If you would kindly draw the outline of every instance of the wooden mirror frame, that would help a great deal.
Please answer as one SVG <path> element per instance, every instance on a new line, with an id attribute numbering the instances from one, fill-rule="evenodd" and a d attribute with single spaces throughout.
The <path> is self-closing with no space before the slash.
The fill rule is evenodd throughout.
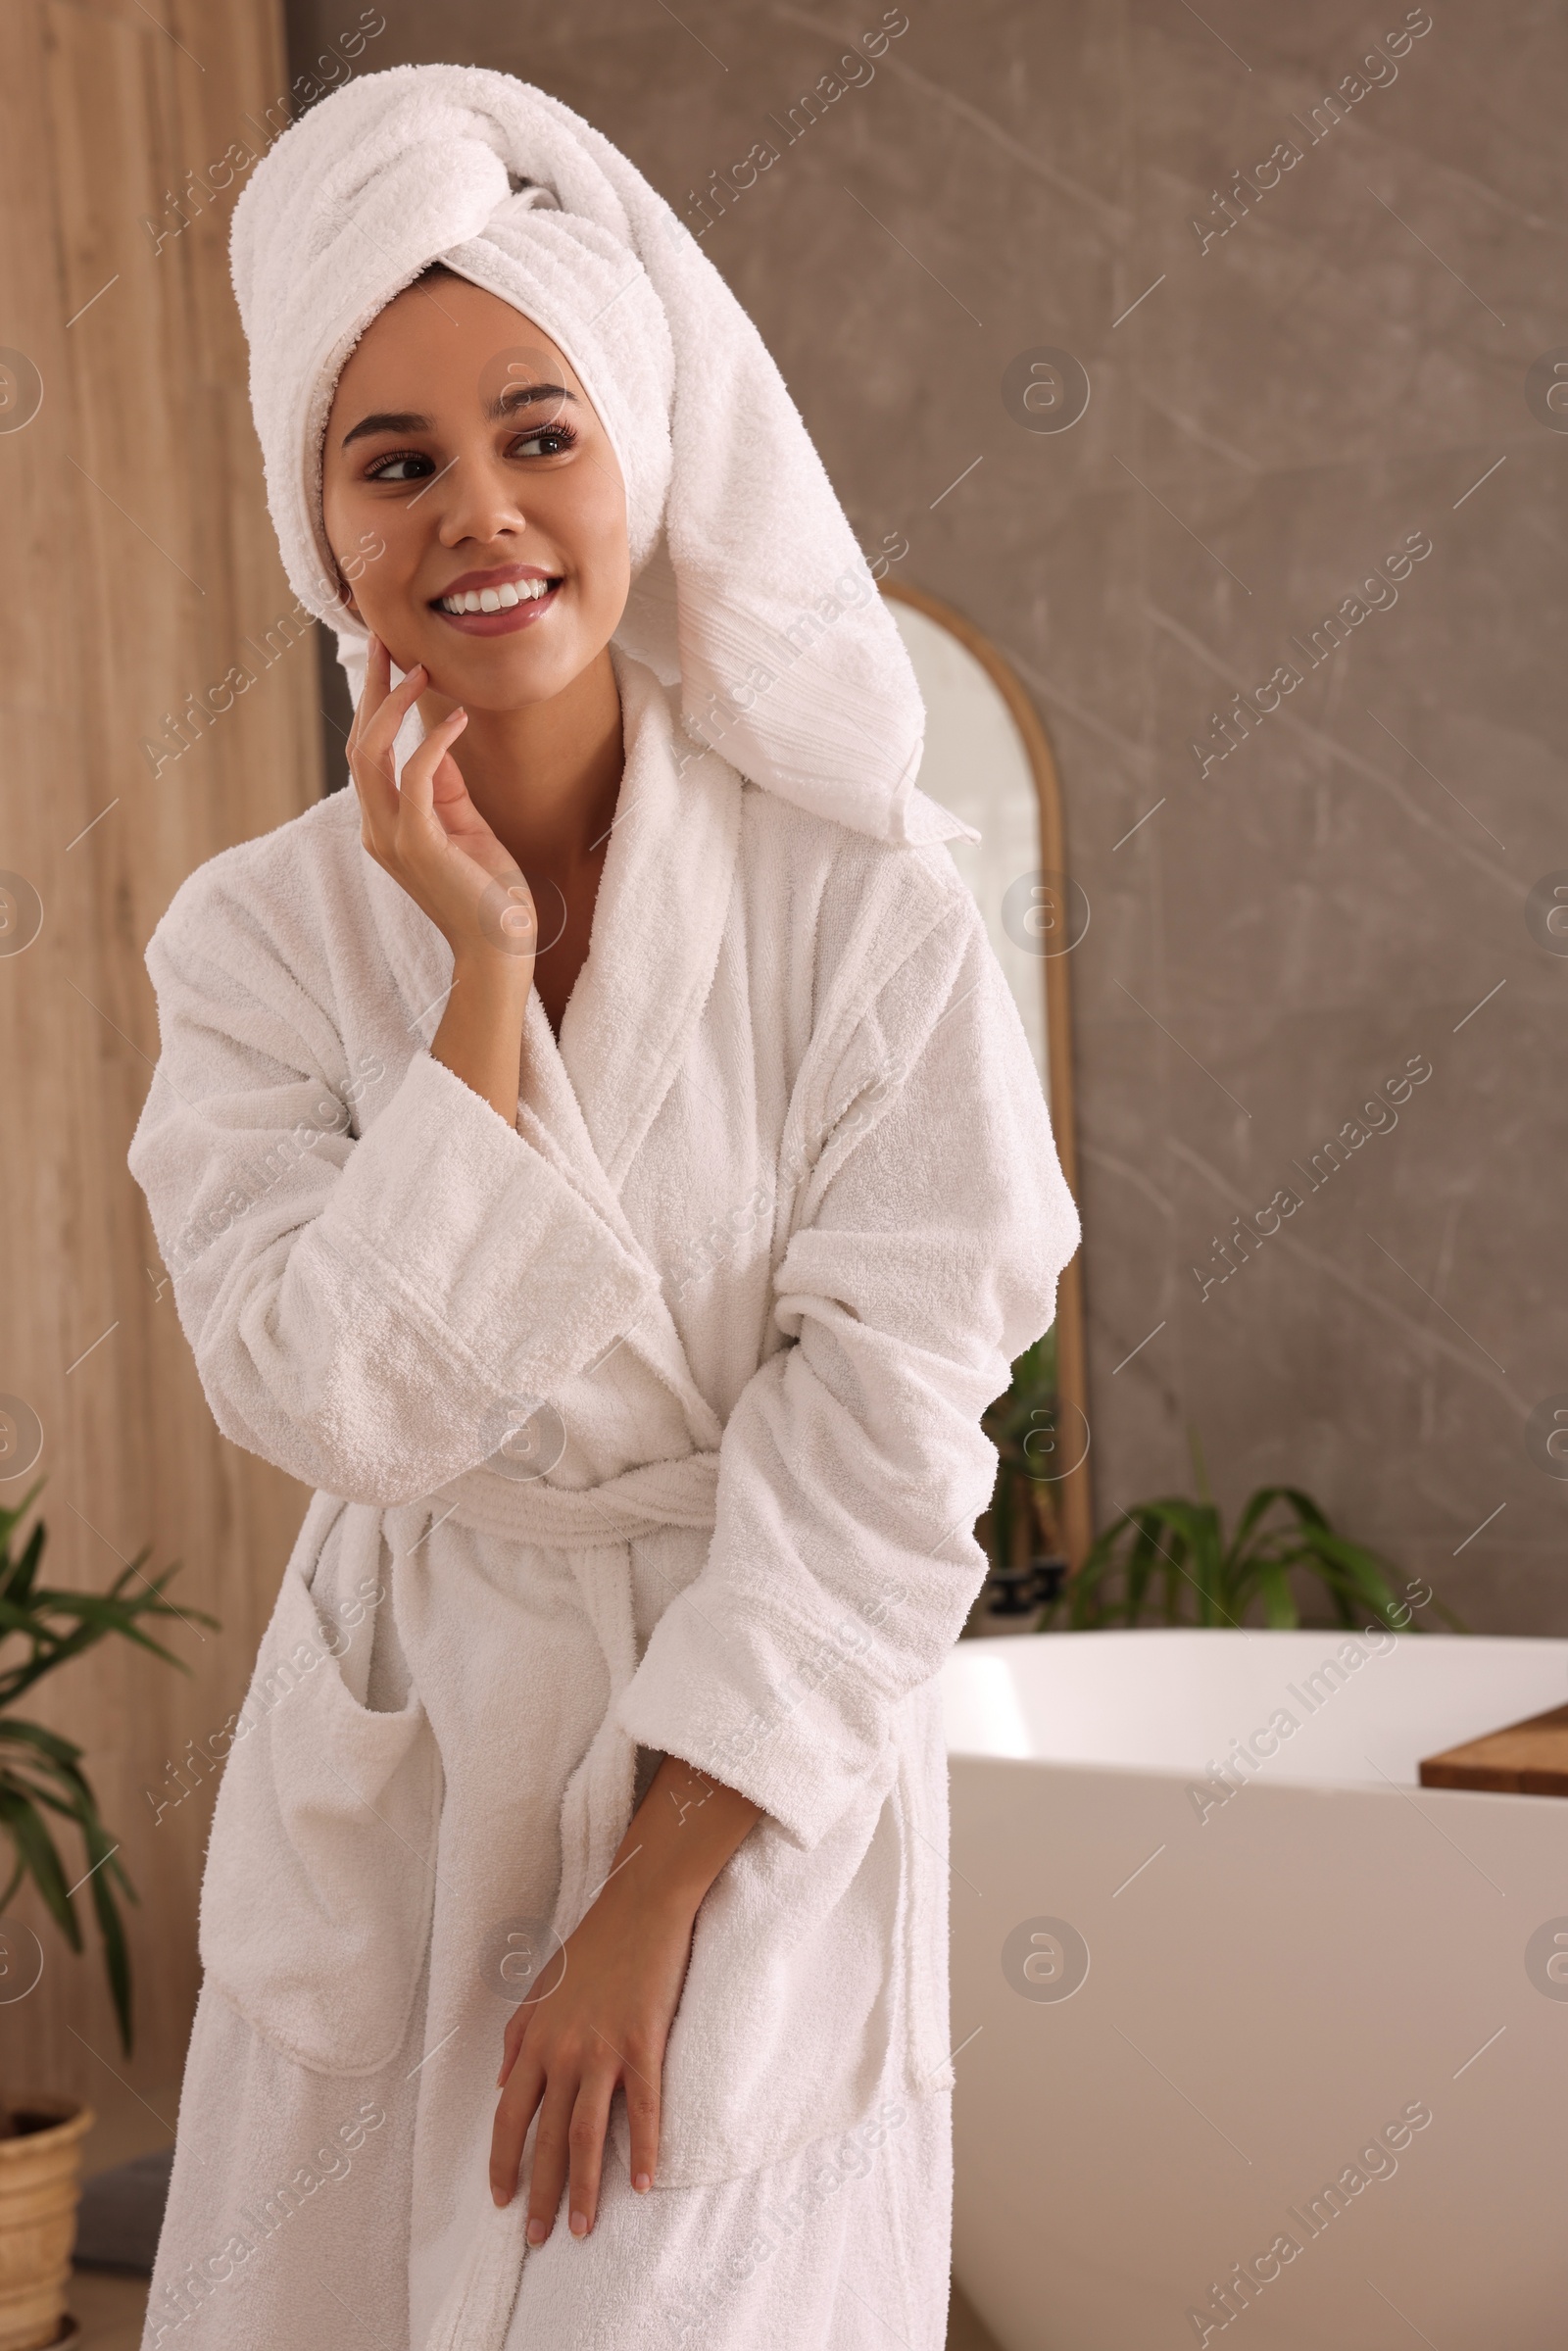
<path id="1" fill-rule="evenodd" d="M 1045 726 L 1020 680 L 995 645 L 956 610 L 919 589 L 888 580 L 881 584 L 884 597 L 912 606 L 959 641 L 992 678 L 1013 718 L 1028 757 L 1038 798 L 1041 869 L 1047 872 L 1067 873 L 1060 780 Z M 1060 1522 L 1064 1548 L 1071 1568 L 1079 1567 L 1093 1540 L 1093 1530 L 1080 1248 L 1060 1276 L 1055 1322 L 1057 1395 L 1081 1417 L 1085 1438 L 1084 1456 L 1061 1478 Z M 1048 1102 L 1059 1162 L 1075 1204 L 1079 1201 L 1073 1100 L 1072 1044 L 1068 954 L 1041 958 L 1049 1079 Z"/>

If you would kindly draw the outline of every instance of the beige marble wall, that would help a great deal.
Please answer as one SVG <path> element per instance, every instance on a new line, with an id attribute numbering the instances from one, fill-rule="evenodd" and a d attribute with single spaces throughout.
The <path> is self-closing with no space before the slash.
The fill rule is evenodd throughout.
<path id="1" fill-rule="evenodd" d="M 1531 1457 L 1531 1414 L 1568 1390 L 1561 1229 L 1563 957 L 1526 923 L 1531 886 L 1567 865 L 1556 627 L 1567 438 L 1526 403 L 1526 370 L 1568 337 L 1560 129 L 1568 97 L 1568 31 L 1560 11 L 1519 0 L 1484 9 L 1405 8 L 1139 0 L 911 0 L 881 59 L 791 137 L 789 109 L 886 19 L 877 0 L 806 6 L 589 0 L 559 9 L 389 0 L 374 60 L 485 62 L 539 81 L 595 121 L 700 228 L 693 196 L 767 140 L 779 155 L 708 227 L 704 244 L 762 326 L 867 547 L 905 536 L 904 576 L 960 607 L 1011 656 L 1054 733 L 1065 781 L 1070 858 L 1094 910 L 1074 966 L 1098 1513 L 1190 1483 L 1189 1429 L 1229 1503 L 1263 1480 L 1298 1483 L 1489 1631 L 1568 1632 L 1562 1550 L 1567 1490 Z M 1008 363 L 1045 345 L 1071 352 L 1091 378 L 1090 407 L 1067 431 L 1026 430 L 1002 395 Z M 1429 1071 L 1313 1190 L 1311 1157 L 1411 1062 Z M 1291 1187 L 1301 1203 L 1226 1280 L 1214 1243 Z M 292 13 L 296 69 L 355 12 L 310 0 Z M 1214 713 L 1289 665 L 1300 681 L 1233 723 L 1229 756 Z M 1346 642 L 1313 661 L 1310 632 L 1343 607 Z M 1361 587 L 1412 541 L 1428 550 L 1383 587 Z"/>

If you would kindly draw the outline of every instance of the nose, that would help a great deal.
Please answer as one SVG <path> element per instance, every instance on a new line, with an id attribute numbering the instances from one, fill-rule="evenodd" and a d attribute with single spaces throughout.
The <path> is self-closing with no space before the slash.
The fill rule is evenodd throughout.
<path id="1" fill-rule="evenodd" d="M 422 495 L 440 503 L 439 536 L 442 544 L 452 548 L 468 541 L 485 544 L 498 539 L 520 536 L 529 528 L 515 474 L 499 465 L 488 448 L 462 449 Z"/>

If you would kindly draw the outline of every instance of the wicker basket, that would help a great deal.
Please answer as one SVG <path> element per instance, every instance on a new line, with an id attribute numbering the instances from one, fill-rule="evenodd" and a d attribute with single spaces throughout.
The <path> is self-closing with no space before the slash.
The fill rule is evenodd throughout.
<path id="1" fill-rule="evenodd" d="M 68 2339 L 73 2331 L 65 2315 L 79 2191 L 80 2142 L 95 2119 L 91 2109 L 74 2101 L 38 2094 L 15 2096 L 9 2104 L 23 2128 L 16 2136 L 0 2139 L 0 2351 L 35 2351 Z"/>

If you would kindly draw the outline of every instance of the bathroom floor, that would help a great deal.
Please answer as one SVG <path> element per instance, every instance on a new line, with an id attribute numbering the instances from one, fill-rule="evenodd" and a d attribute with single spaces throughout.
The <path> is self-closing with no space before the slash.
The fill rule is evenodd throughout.
<path id="1" fill-rule="evenodd" d="M 145 2278 L 122 2273 L 78 2270 L 74 2277 L 70 2306 L 81 2328 L 71 2351 L 138 2351 L 148 2287 Z M 996 2351 L 995 2342 L 955 2289 L 946 2351 Z"/>
<path id="2" fill-rule="evenodd" d="M 77 2270 L 74 2274 L 68 2307 L 81 2328 L 70 2351 L 138 2351 L 149 2283 L 143 2276 L 124 2273 Z"/>

